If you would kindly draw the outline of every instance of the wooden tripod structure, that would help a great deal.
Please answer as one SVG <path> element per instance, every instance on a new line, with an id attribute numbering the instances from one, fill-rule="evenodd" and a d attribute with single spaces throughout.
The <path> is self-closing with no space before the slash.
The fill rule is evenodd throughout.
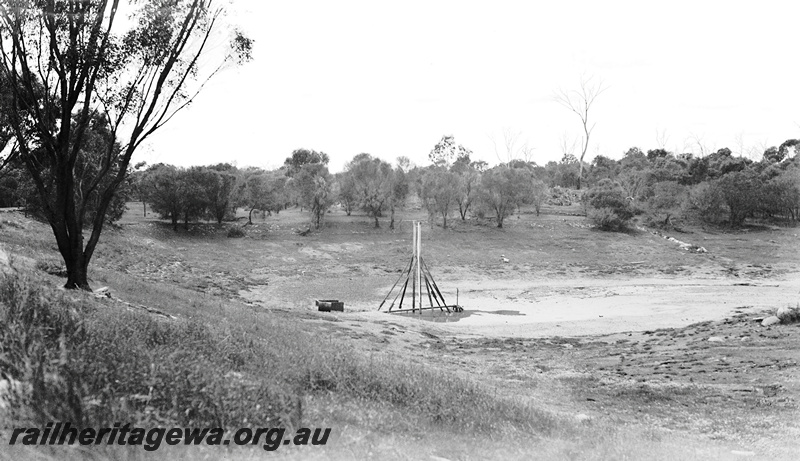
<path id="1" fill-rule="evenodd" d="M 430 271 L 421 256 L 421 223 L 414 221 L 413 225 L 412 242 L 412 257 L 407 269 L 403 271 L 378 308 L 379 312 L 396 290 L 394 297 L 388 307 L 387 312 L 394 313 L 419 312 L 421 315 L 423 310 L 432 310 L 437 309 L 448 312 L 462 312 L 463 308 L 457 304 L 451 305 L 447 304 Z M 410 309 L 406 297 L 410 284 L 411 291 Z M 428 307 L 423 306 L 424 296 L 428 299 Z M 404 283 L 400 283 L 405 275 Z M 405 301 L 407 307 L 403 307 Z"/>

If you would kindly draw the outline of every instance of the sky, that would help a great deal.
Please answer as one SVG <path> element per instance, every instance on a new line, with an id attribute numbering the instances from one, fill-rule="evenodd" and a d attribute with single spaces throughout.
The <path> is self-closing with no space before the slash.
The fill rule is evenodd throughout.
<path id="1" fill-rule="evenodd" d="M 393 163 L 398 156 L 407 156 L 417 165 L 428 166 L 428 153 L 445 134 L 474 152 L 472 158 L 494 164 L 507 159 L 504 134 L 531 148 L 531 159 L 541 165 L 562 158 L 565 145 L 579 139 L 583 129 L 577 116 L 554 100 L 558 91 L 579 90 L 582 79 L 605 88 L 590 108 L 589 119 L 594 125 L 585 161 L 599 154 L 618 159 L 633 145 L 645 150 L 662 147 L 674 152 L 709 153 L 726 146 L 735 153 L 759 158 L 764 149 L 800 135 L 800 61 L 797 57 L 799 3 L 787 1 L 702 1 L 640 2 L 570 0 L 554 2 L 522 1 L 279 1 L 229 0 L 227 27 L 238 27 L 255 41 L 252 62 L 219 73 L 188 108 L 151 137 L 133 160 L 184 166 L 229 162 L 239 165 L 278 168 L 294 149 L 309 148 L 329 154 L 331 172 L 338 172 L 354 155 L 365 152 Z"/>

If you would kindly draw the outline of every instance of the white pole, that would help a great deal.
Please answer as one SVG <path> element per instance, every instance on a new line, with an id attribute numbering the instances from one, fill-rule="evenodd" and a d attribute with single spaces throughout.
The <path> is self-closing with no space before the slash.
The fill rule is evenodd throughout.
<path id="1" fill-rule="evenodd" d="M 422 314 L 422 296 L 421 273 L 420 265 L 421 251 L 421 223 L 417 223 L 417 231 L 418 235 L 416 241 L 417 247 L 416 251 L 417 255 L 416 257 L 417 261 L 416 275 L 417 279 L 417 285 L 419 288 L 419 302 L 420 314 Z"/>
<path id="2" fill-rule="evenodd" d="M 412 220 L 412 260 L 415 265 L 417 264 L 416 258 L 417 250 L 417 222 Z M 416 300 L 416 276 L 412 281 L 412 313 L 415 306 Z"/>

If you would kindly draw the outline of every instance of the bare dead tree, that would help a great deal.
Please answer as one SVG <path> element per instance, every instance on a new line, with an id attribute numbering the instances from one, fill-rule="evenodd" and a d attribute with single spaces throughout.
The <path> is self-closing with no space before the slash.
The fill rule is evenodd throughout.
<path id="1" fill-rule="evenodd" d="M 735 143 L 739 157 L 745 157 L 745 151 L 744 132 L 740 129 L 735 136 Z"/>
<path id="2" fill-rule="evenodd" d="M 562 159 L 570 156 L 574 157 L 574 154 L 577 146 L 578 140 L 575 138 L 570 138 L 567 132 L 563 132 L 560 141 L 559 145 L 562 155 Z"/>
<path id="3" fill-rule="evenodd" d="M 737 132 L 735 137 L 735 141 L 739 157 L 743 157 L 748 158 L 752 160 L 758 161 L 763 154 L 767 147 L 766 139 L 762 142 L 764 148 L 759 151 L 758 146 L 752 145 L 748 147 L 745 142 L 745 138 L 743 130 Z"/>
<path id="4" fill-rule="evenodd" d="M 754 155 L 750 159 L 757 161 L 762 159 L 764 154 L 770 146 L 769 147 L 769 142 L 767 138 L 764 138 L 753 146 L 751 149 L 751 155 Z"/>
<path id="5" fill-rule="evenodd" d="M 666 129 L 656 129 L 656 144 L 659 149 L 666 149 L 669 139 Z"/>
<path id="6" fill-rule="evenodd" d="M 705 138 L 704 134 L 699 135 L 693 132 L 692 132 L 687 139 L 686 145 L 690 146 L 695 147 L 699 150 L 700 157 L 704 157 L 710 152 L 706 144 Z"/>
<path id="7" fill-rule="evenodd" d="M 535 147 L 528 146 L 527 142 L 520 147 L 519 151 L 519 155 L 520 159 L 526 163 L 529 163 L 533 161 Z"/>
<path id="8" fill-rule="evenodd" d="M 508 127 L 504 127 L 502 131 L 502 141 L 498 147 L 498 142 L 493 135 L 488 135 L 493 144 L 495 153 L 500 163 L 508 164 L 515 160 L 521 160 L 527 163 L 532 161 L 535 148 L 531 146 L 528 141 L 519 142 L 522 135 L 521 131 L 513 131 Z"/>
<path id="9" fill-rule="evenodd" d="M 579 160 L 578 190 L 581 188 L 581 184 L 584 162 L 584 158 L 588 150 L 591 134 L 597 122 L 591 122 L 589 117 L 591 109 L 597 97 L 607 89 L 603 84 L 602 80 L 594 82 L 592 77 L 581 76 L 580 89 L 570 91 L 559 89 L 554 100 L 577 115 L 580 119 L 583 132 L 581 147 L 581 155 Z"/>

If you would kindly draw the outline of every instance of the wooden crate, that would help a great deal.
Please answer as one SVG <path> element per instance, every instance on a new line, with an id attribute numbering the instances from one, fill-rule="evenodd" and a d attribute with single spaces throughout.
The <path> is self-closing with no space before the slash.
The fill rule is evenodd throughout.
<path id="1" fill-rule="evenodd" d="M 332 311 L 336 311 L 343 312 L 344 308 L 344 302 L 340 302 L 339 300 L 317 300 L 316 305 L 319 311 L 328 312 Z"/>

